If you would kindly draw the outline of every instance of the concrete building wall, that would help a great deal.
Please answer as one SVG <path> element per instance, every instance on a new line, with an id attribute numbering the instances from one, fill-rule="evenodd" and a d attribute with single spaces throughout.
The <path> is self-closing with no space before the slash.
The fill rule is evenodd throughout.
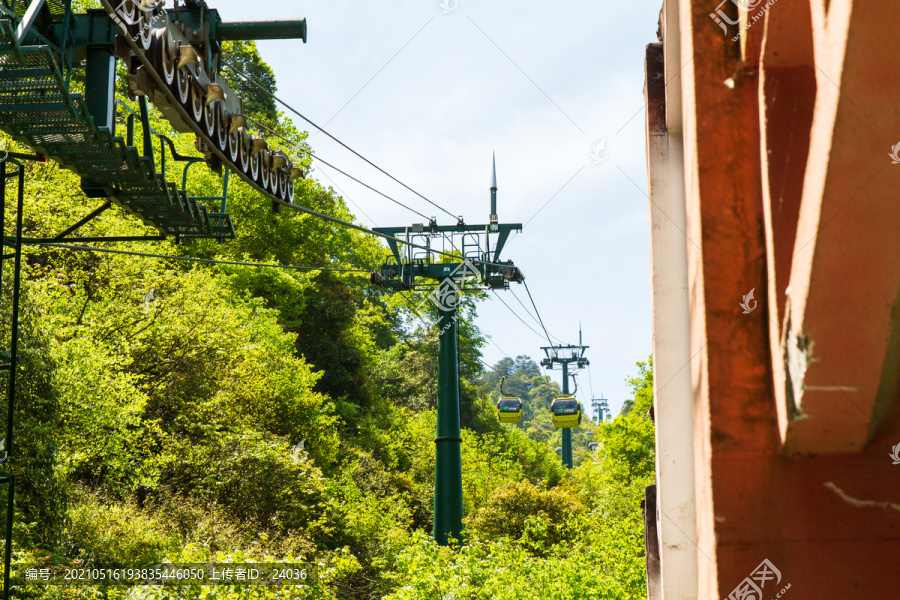
<path id="1" fill-rule="evenodd" d="M 656 399 L 658 514 L 662 598 L 819 598 L 868 599 L 900 597 L 900 467 L 888 456 L 900 441 L 900 329 L 898 322 L 900 283 L 900 167 L 888 156 L 900 139 L 900 53 L 891 49 L 900 25 L 900 4 L 857 0 L 728 0 L 717 2 L 669 0 L 664 7 L 663 46 L 647 48 L 647 153 L 650 194 Z M 694 515 L 678 514 L 675 505 L 689 501 L 683 474 L 692 471 Z M 695 566 L 689 566 L 681 549 L 685 539 L 692 539 Z M 695 530 L 672 527 L 672 512 Z M 688 574 L 673 574 L 678 563 Z"/>

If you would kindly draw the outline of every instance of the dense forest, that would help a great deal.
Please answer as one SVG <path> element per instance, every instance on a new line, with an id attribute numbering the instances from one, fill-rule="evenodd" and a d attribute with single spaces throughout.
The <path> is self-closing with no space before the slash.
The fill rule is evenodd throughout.
<path id="1" fill-rule="evenodd" d="M 322 267 L 314 270 L 218 264 L 37 246 L 27 247 L 21 304 L 16 449 L 7 467 L 17 475 L 14 557 L 15 565 L 140 565 L 221 562 L 299 562 L 317 566 L 307 585 L 291 587 L 196 586 L 183 588 L 65 587 L 29 582 L 18 585 L 14 597 L 35 599 L 274 598 L 433 600 L 558 598 L 612 599 L 645 598 L 642 498 L 653 477 L 652 362 L 638 362 L 631 384 L 635 395 L 622 415 L 597 425 L 586 420 L 575 432 L 576 468 L 566 473 L 555 451 L 560 442 L 547 408 L 560 389 L 525 355 L 490 366 L 480 362 L 485 339 L 474 323 L 480 295 L 466 295 L 460 334 L 461 409 L 465 518 L 464 540 L 448 548 L 430 541 L 438 332 L 423 325 L 413 309 L 425 298 L 421 293 L 397 294 L 371 287 L 366 273 L 386 260 L 385 248 L 373 238 L 306 215 L 272 212 L 270 205 L 232 177 L 227 204 L 236 224 L 237 239 L 228 242 L 96 244 L 125 251 L 259 264 Z M 26 237 L 56 235 L 102 202 L 81 195 L 78 176 L 50 162 L 29 164 L 24 217 Z M 306 136 L 260 91 L 233 80 L 253 118 L 279 132 L 286 140 L 271 139 L 311 166 Z M 81 228 L 79 235 L 150 235 L 156 232 L 116 207 Z M 298 184 L 297 201 L 318 211 L 354 220 L 342 198 L 315 181 L 314 174 Z M 228 46 L 229 58 L 274 90 L 277 82 L 251 42 Z M 523 398 L 526 416 L 521 426 L 499 425 L 494 408 L 502 375 L 506 391 Z M 199 197 L 221 194 L 221 178 L 201 165 L 190 170 L 188 190 Z M 172 138 L 181 153 L 195 155 L 192 136 L 178 134 L 155 112 L 151 126 Z M 9 272 L 4 278 L 2 335 L 9 336 Z M 170 165 L 170 180 L 180 180 L 180 172 Z"/>

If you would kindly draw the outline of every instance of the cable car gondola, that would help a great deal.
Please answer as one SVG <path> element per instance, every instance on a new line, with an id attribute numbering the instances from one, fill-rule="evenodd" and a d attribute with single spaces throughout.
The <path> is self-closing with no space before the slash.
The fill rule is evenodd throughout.
<path id="1" fill-rule="evenodd" d="M 582 413 L 581 406 L 576 397 L 571 395 L 556 398 L 551 405 L 551 411 L 554 425 L 556 429 L 569 428 L 580 426 Z"/>
<path id="2" fill-rule="evenodd" d="M 497 404 L 498 417 L 501 423 L 508 423 L 517 424 L 522 421 L 523 406 L 519 398 L 512 396 L 507 396 L 503 390 L 503 382 L 507 376 L 501 377 L 500 386 L 501 396 Z"/>

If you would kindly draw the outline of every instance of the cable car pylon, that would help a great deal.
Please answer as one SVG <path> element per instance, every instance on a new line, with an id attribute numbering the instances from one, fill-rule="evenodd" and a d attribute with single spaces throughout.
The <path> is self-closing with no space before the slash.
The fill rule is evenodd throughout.
<path id="1" fill-rule="evenodd" d="M 511 232 L 522 230 L 522 224 L 502 224 L 498 222 L 496 205 L 497 191 L 495 160 L 492 177 L 490 223 L 481 225 L 466 225 L 460 217 L 456 225 L 438 226 L 435 220 L 410 226 L 375 228 L 374 231 L 391 236 L 387 241 L 394 260 L 383 265 L 380 271 L 373 272 L 371 278 L 373 284 L 398 290 L 416 289 L 418 279 L 426 279 L 439 282 L 428 298 L 437 309 L 438 318 L 430 323 L 438 329 L 439 341 L 438 382 L 433 538 L 441 545 L 447 545 L 450 539 L 461 541 L 463 510 L 460 413 L 459 406 L 458 306 L 462 290 L 474 279 L 481 285 L 493 289 L 507 289 L 510 282 L 522 282 L 525 278 L 512 261 L 500 263 L 500 255 Z M 459 257 L 453 260 L 440 252 L 448 250 Z M 459 237 L 460 245 L 454 243 L 454 237 Z"/>
<path id="2" fill-rule="evenodd" d="M 573 468 L 572 439 L 571 429 L 580 425 L 582 414 L 580 404 L 573 394 L 569 395 L 569 377 L 576 374 L 568 372 L 571 364 L 576 369 L 580 369 L 590 364 L 588 359 L 584 358 L 584 352 L 589 347 L 582 344 L 581 331 L 579 331 L 579 345 L 574 345 L 541 347 L 545 354 L 545 358 L 541 360 L 541 365 L 552 370 L 556 364 L 561 365 L 563 374 L 562 381 L 562 396 L 554 401 L 551 406 L 551 412 L 555 427 L 562 430 L 562 462 L 569 469 Z"/>
<path id="3" fill-rule="evenodd" d="M 607 399 L 603 398 L 602 392 L 600 398 L 592 398 L 591 402 L 593 413 L 594 421 L 598 424 L 604 421 L 604 415 L 611 415 Z"/>

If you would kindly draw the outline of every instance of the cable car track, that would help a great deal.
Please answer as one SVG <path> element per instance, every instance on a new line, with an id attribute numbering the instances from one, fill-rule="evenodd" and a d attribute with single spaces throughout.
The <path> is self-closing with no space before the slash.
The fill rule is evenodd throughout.
<path id="1" fill-rule="evenodd" d="M 129 65 L 129 84 L 132 92 L 146 95 L 160 109 L 176 130 L 193 132 L 197 137 L 196 148 L 207 157 L 207 162 L 214 170 L 218 162 L 226 166 L 257 191 L 273 200 L 273 207 L 279 207 L 281 202 L 293 204 L 295 190 L 294 179 L 306 176 L 283 152 L 271 150 L 264 139 L 252 136 L 240 108 L 240 99 L 217 72 L 217 56 L 213 59 L 212 70 L 207 66 L 201 51 L 188 40 L 186 33 L 163 9 L 147 9 L 130 0 L 120 3 L 120 10 L 116 10 L 108 0 L 99 0 L 111 20 L 121 31 L 119 38 L 129 46 L 141 65 Z M 164 23 L 164 27 L 155 27 L 154 23 Z M 151 81 L 148 87 L 147 75 Z"/>

